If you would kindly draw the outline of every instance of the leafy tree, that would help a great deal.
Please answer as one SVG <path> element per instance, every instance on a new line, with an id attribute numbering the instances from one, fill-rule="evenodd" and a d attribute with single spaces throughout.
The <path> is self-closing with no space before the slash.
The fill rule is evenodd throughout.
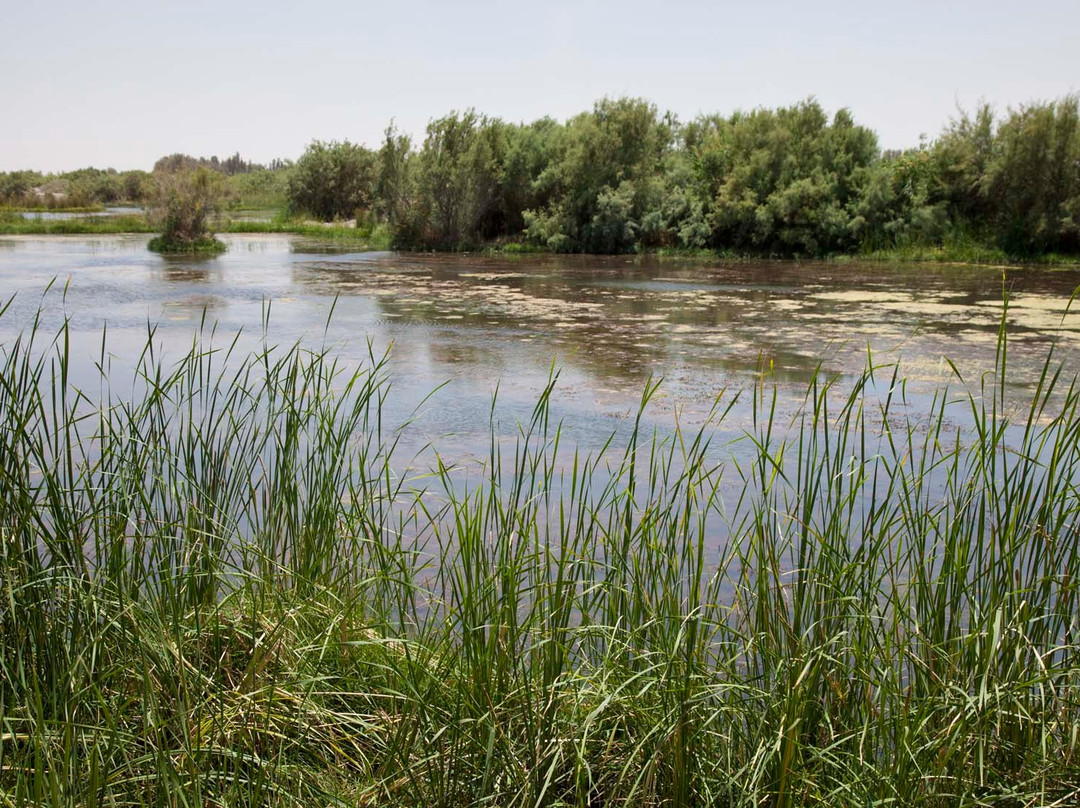
<path id="1" fill-rule="evenodd" d="M 350 218 L 372 207 L 375 200 L 377 170 L 375 154 L 362 146 L 348 142 L 330 142 L 314 141 L 298 161 L 288 180 L 287 194 L 290 206 L 295 210 L 303 210 L 324 221 Z"/>
<path id="2" fill-rule="evenodd" d="M 472 109 L 462 114 L 452 113 L 429 123 L 425 140 L 417 159 L 417 186 L 421 204 L 413 207 L 412 213 L 419 217 L 417 229 L 426 243 L 447 247 L 461 246 L 495 233 L 488 220 L 494 215 L 506 146 L 503 123 L 477 115 Z"/>
<path id="3" fill-rule="evenodd" d="M 860 223 L 853 208 L 877 154 L 876 136 L 868 129 L 856 125 L 847 110 L 838 111 L 831 121 L 817 102 L 812 100 L 787 108 L 738 113 L 726 119 L 717 117 L 700 120 L 693 138 L 693 153 L 703 186 L 710 190 L 711 245 L 766 252 L 814 254 L 849 248 L 856 245 Z"/>
<path id="4" fill-rule="evenodd" d="M 649 200 L 650 182 L 661 175 L 662 159 L 672 145 L 675 122 L 669 115 L 662 119 L 654 105 L 640 98 L 604 99 L 596 104 L 592 112 L 581 114 L 569 122 L 553 159 L 536 181 L 537 190 L 549 198 L 546 208 L 527 211 L 524 216 L 529 239 L 551 246 L 557 244 L 569 249 L 592 251 L 622 251 L 632 248 Z"/>
<path id="5" fill-rule="evenodd" d="M 990 207 L 1001 246 L 1013 254 L 1036 254 L 1052 250 L 1075 250 L 1080 248 L 1080 119 L 1077 95 L 1059 101 L 1025 106 L 1011 113 L 997 130 L 992 156 L 987 165 L 981 183 L 981 190 Z"/>
<path id="6" fill-rule="evenodd" d="M 378 176 L 376 189 L 377 211 L 384 217 L 400 237 L 415 219 L 411 212 L 416 195 L 415 170 L 415 158 L 410 137 L 399 132 L 392 121 L 385 131 L 383 144 L 377 155 Z M 411 232 L 405 241 L 415 241 L 416 234 Z"/>
<path id="7" fill-rule="evenodd" d="M 160 252 L 221 251 L 226 246 L 214 238 L 211 229 L 212 218 L 217 213 L 223 190 L 223 183 L 221 175 L 206 168 L 200 167 L 190 171 L 161 171 L 154 174 L 155 187 L 149 209 L 150 219 L 161 229 L 161 235 L 151 241 L 150 248 Z"/>

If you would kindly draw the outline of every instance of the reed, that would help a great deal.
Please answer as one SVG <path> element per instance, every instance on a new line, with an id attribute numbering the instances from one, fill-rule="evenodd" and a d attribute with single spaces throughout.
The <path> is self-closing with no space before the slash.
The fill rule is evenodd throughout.
<path id="1" fill-rule="evenodd" d="M 406 427 L 390 428 L 387 359 L 373 350 L 358 369 L 323 347 L 262 345 L 250 354 L 204 325 L 183 357 L 165 358 L 151 328 L 134 371 L 113 367 L 104 334 L 94 389 L 74 385 L 68 328 L 48 336 L 36 322 L 0 352 L 0 803 L 11 805 L 927 805 L 1067 805 L 1080 797 L 1080 660 L 1077 653 L 1080 558 L 1080 392 L 1052 354 L 1022 410 L 1007 383 L 1008 334 L 1003 326 L 995 374 L 939 392 L 928 415 L 910 406 L 900 369 L 870 364 L 854 383 L 816 379 L 793 422 L 776 416 L 777 392 L 764 385 L 720 399 L 704 427 L 651 434 L 639 420 L 590 454 L 565 444 L 551 409 L 555 375 L 510 449 L 493 433 L 483 468 L 462 468 L 436 456 L 429 475 L 406 477 L 397 447 Z M 732 442 L 727 420 L 735 407 L 751 407 L 753 422 Z M 957 410 L 966 411 L 970 428 L 950 427 Z M 658 386 L 649 383 L 640 400 L 644 411 Z"/>

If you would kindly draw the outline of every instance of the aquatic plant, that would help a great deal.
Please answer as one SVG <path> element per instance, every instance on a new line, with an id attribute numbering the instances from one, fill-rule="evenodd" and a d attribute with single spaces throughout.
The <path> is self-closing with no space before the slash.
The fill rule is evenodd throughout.
<path id="1" fill-rule="evenodd" d="M 225 244 L 214 238 L 211 228 L 213 219 L 217 213 L 222 192 L 221 177 L 202 167 L 189 171 L 159 171 L 154 175 L 155 193 L 148 207 L 149 221 L 161 230 L 161 235 L 151 240 L 148 247 L 157 252 L 219 252 L 226 249 Z"/>
<path id="2" fill-rule="evenodd" d="M 704 427 L 649 434 L 639 418 L 591 455 L 566 445 L 550 407 L 559 385 L 555 376 L 511 445 L 492 427 L 490 453 L 482 467 L 460 466 L 436 454 L 419 476 L 397 455 L 402 430 L 387 423 L 390 367 L 374 350 L 358 369 L 325 347 L 263 345 L 249 354 L 205 324 L 184 355 L 166 359 L 152 327 L 134 369 L 114 366 L 104 334 L 94 384 L 76 388 L 67 326 L 49 338 L 37 323 L 0 350 L 0 796 L 10 805 L 926 805 L 1067 805 L 1080 798 L 1080 390 L 1051 354 L 1022 408 L 1007 381 L 1008 334 L 1003 324 L 995 372 L 939 392 L 928 410 L 911 406 L 900 368 L 870 364 L 856 380 L 814 379 L 796 418 L 781 423 L 765 380 L 737 399 L 753 413 L 745 427 L 727 423 L 737 398 L 723 392 Z M 659 386 L 650 382 L 640 398 L 643 411 Z"/>

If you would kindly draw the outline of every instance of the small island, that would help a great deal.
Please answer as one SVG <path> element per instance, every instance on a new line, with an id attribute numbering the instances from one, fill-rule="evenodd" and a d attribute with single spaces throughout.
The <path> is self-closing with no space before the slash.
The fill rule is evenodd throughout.
<path id="1" fill-rule="evenodd" d="M 210 224 L 218 212 L 222 190 L 221 175 L 201 167 L 191 171 L 163 171 L 158 174 L 153 196 L 149 209 L 149 221 L 160 229 L 162 234 L 150 240 L 147 247 L 152 251 L 165 254 L 182 253 L 219 253 L 226 250 L 226 244 L 214 236 Z"/>

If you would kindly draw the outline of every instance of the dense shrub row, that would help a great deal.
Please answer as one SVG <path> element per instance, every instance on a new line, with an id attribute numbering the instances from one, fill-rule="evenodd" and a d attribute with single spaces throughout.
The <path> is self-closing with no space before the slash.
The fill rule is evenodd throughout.
<path id="1" fill-rule="evenodd" d="M 951 122 L 936 140 L 902 152 L 882 152 L 875 134 L 842 109 L 831 117 L 812 99 L 787 108 L 703 116 L 685 124 L 640 98 L 605 99 L 563 124 L 549 118 L 516 125 L 468 111 L 432 120 L 420 145 L 391 127 L 377 152 L 349 143 L 313 143 L 297 164 L 288 186 L 292 206 L 325 218 L 348 218 L 357 213 L 389 222 L 400 245 L 457 248 L 497 239 L 524 240 L 530 245 L 560 251 L 623 252 L 641 248 L 714 249 L 759 253 L 813 255 L 970 239 L 1020 255 L 1080 250 L 1080 127 L 1076 96 L 1028 105 L 999 117 L 987 106 Z"/>
<path id="2" fill-rule="evenodd" d="M 830 116 L 814 99 L 781 109 L 701 116 L 687 123 L 639 98 L 604 99 L 564 123 L 550 118 L 515 124 L 467 110 L 431 120 L 420 143 L 390 125 L 378 150 L 349 142 L 313 142 L 295 165 L 287 160 L 259 166 L 236 155 L 225 160 L 170 154 L 156 162 L 153 173 L 89 169 L 52 176 L 26 171 L 0 174 L 0 206 L 73 207 L 147 201 L 157 193 L 155 177 L 203 169 L 222 177 L 221 198 L 226 207 L 289 207 L 294 215 L 388 225 L 398 246 L 459 249 L 496 241 L 555 251 L 613 253 L 644 249 L 713 250 L 782 255 L 816 255 L 943 245 L 990 247 L 1018 257 L 1080 252 L 1080 117 L 1076 95 L 997 113 L 985 105 L 950 122 L 936 139 L 904 151 L 882 151 L 875 134 L 843 109 Z"/>

